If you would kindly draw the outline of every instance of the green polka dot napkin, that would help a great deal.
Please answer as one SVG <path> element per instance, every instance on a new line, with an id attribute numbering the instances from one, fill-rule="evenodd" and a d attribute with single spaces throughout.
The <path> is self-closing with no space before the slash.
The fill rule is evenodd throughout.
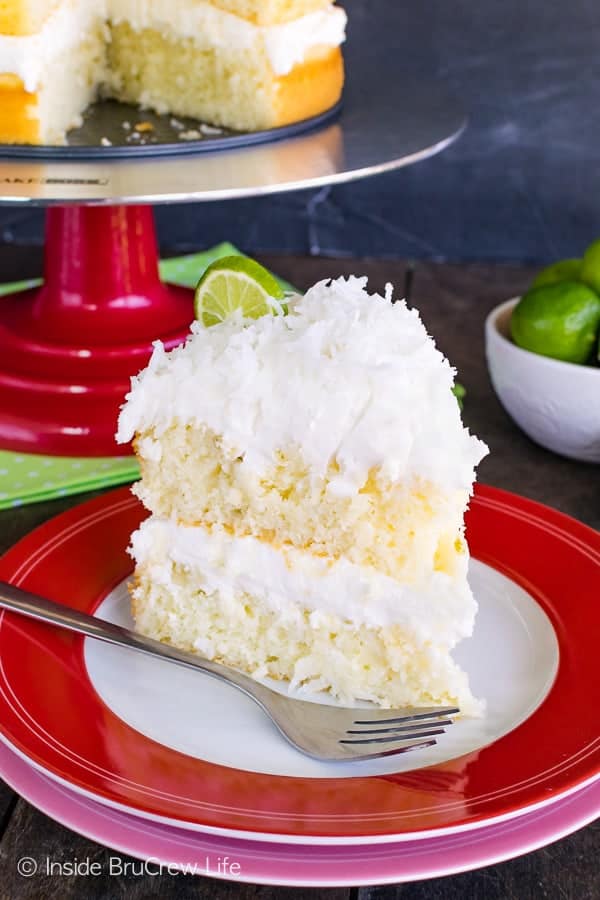
<path id="1" fill-rule="evenodd" d="M 133 481 L 138 477 L 138 467 L 134 457 L 84 458 L 56 457 L 0 451 L 0 509 L 12 507 Z M 208 265 L 216 259 L 241 253 L 230 243 L 223 243 L 204 252 L 161 261 L 160 272 L 162 280 L 188 287 L 193 288 Z M 0 295 L 35 286 L 40 282 L 31 280 L 0 286 Z M 292 289 L 287 283 L 281 282 L 285 290 Z"/>
<path id="2" fill-rule="evenodd" d="M 138 476 L 137 463 L 133 457 L 89 458 L 56 457 L 0 451 L 0 509 L 51 499 L 62 496 L 135 480 Z"/>

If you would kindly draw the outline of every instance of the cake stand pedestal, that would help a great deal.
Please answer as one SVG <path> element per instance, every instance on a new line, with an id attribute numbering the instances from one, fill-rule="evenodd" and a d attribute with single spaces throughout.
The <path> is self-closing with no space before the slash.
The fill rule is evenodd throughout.
<path id="1" fill-rule="evenodd" d="M 47 206 L 44 286 L 0 299 L 0 447 L 20 451 L 75 456 L 123 454 L 124 448 L 114 442 L 117 416 L 132 376 L 147 364 L 153 340 L 161 339 L 169 349 L 183 340 L 193 316 L 192 292 L 164 285 L 159 281 L 157 245 L 150 203 L 218 200 L 328 185 L 396 169 L 435 154 L 450 144 L 464 129 L 464 113 L 437 83 L 409 82 L 404 72 L 401 78 L 382 79 L 376 95 L 348 82 L 343 109 L 337 120 L 322 117 L 299 132 L 299 126 L 266 135 L 264 144 L 255 134 L 247 147 L 234 135 L 229 150 L 226 136 L 219 139 L 219 149 L 173 144 L 172 140 L 136 149 L 129 145 L 104 147 L 99 136 L 95 145 L 54 148 L 0 147 L 0 203 Z M 119 122 L 114 122 L 111 133 L 119 134 Z M 102 112 L 102 130 L 106 127 L 106 110 Z M 117 103 L 109 114 L 119 116 Z"/>
<path id="2" fill-rule="evenodd" d="M 43 286 L 3 298 L 0 307 L 0 446 L 14 450 L 72 455 L 111 455 L 122 451 L 114 442 L 116 414 L 129 386 L 129 377 L 147 364 L 154 338 L 161 337 L 168 349 L 182 342 L 193 316 L 192 291 L 164 284 L 159 280 L 157 243 L 151 206 L 73 206 L 51 208 L 47 214 Z"/>

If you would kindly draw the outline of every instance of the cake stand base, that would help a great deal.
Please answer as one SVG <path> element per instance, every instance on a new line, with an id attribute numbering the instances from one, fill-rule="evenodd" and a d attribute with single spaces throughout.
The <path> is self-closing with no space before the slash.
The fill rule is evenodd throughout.
<path id="1" fill-rule="evenodd" d="M 160 338 L 169 349 L 183 342 L 193 316 L 193 293 L 186 289 L 161 284 L 158 271 L 158 253 L 152 209 L 143 205 L 105 207 L 72 206 L 51 208 L 47 211 L 44 284 L 39 288 L 10 295 L 0 300 L 0 444 L 2 448 L 35 453 L 76 456 L 122 455 L 129 449 L 115 444 L 117 417 L 132 376 L 147 364 L 154 340 Z"/>

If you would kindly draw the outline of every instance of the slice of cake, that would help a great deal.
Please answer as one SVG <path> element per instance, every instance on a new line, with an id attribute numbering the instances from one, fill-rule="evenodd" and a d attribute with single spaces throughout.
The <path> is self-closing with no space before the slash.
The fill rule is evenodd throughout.
<path id="1" fill-rule="evenodd" d="M 159 111 L 200 118 L 215 124 L 243 130 L 256 130 L 283 125 L 310 117 L 333 106 L 340 96 L 343 82 L 343 67 L 340 46 L 344 38 L 346 19 L 344 12 L 330 3 L 316 3 L 312 0 L 261 4 L 242 0 L 218 3 L 198 2 L 172 2 L 140 3 L 133 0 L 120 0 L 111 6 L 111 42 L 109 46 L 110 93 L 122 100 L 141 103 Z"/>
<path id="2" fill-rule="evenodd" d="M 308 118 L 334 106 L 341 94 L 344 76 L 340 46 L 345 38 L 346 13 L 329 0 L 182 0 L 18 0 L 8 4 L 0 2 L 0 143 L 64 143 L 66 130 L 80 123 L 83 111 L 98 94 L 240 130 L 263 130 Z"/>
<path id="3" fill-rule="evenodd" d="M 132 609 L 138 631 L 261 677 L 270 676 L 310 692 L 326 691 L 341 701 L 366 700 L 393 707 L 457 703 L 465 714 L 479 710 L 464 674 L 450 656 L 456 643 L 471 634 L 477 605 L 467 583 L 468 552 L 463 535 L 463 517 L 472 489 L 475 467 L 488 449 L 463 427 L 453 387 L 454 372 L 428 335 L 417 313 L 401 302 L 366 293 L 366 278 L 322 282 L 290 301 L 288 315 L 245 320 L 235 316 L 207 329 L 196 321 L 186 345 L 167 354 L 158 342 L 148 368 L 135 378 L 120 417 L 118 441 L 134 440 L 143 475 L 135 490 L 152 514 L 131 539 L 136 566 Z"/>

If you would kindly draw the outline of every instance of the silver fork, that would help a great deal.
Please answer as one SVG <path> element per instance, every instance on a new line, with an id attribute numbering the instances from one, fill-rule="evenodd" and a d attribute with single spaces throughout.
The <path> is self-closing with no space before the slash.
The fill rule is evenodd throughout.
<path id="1" fill-rule="evenodd" d="M 222 680 L 241 690 L 259 704 L 290 743 L 303 753 L 321 760 L 364 760 L 433 746 L 445 727 L 453 723 L 451 717 L 460 711 L 454 707 L 441 707 L 406 709 L 344 708 L 302 700 L 280 694 L 240 672 L 199 656 L 146 637 L 120 626 L 32 594 L 7 583 L 0 582 L 0 606 L 23 615 L 94 638 L 176 663 Z"/>

